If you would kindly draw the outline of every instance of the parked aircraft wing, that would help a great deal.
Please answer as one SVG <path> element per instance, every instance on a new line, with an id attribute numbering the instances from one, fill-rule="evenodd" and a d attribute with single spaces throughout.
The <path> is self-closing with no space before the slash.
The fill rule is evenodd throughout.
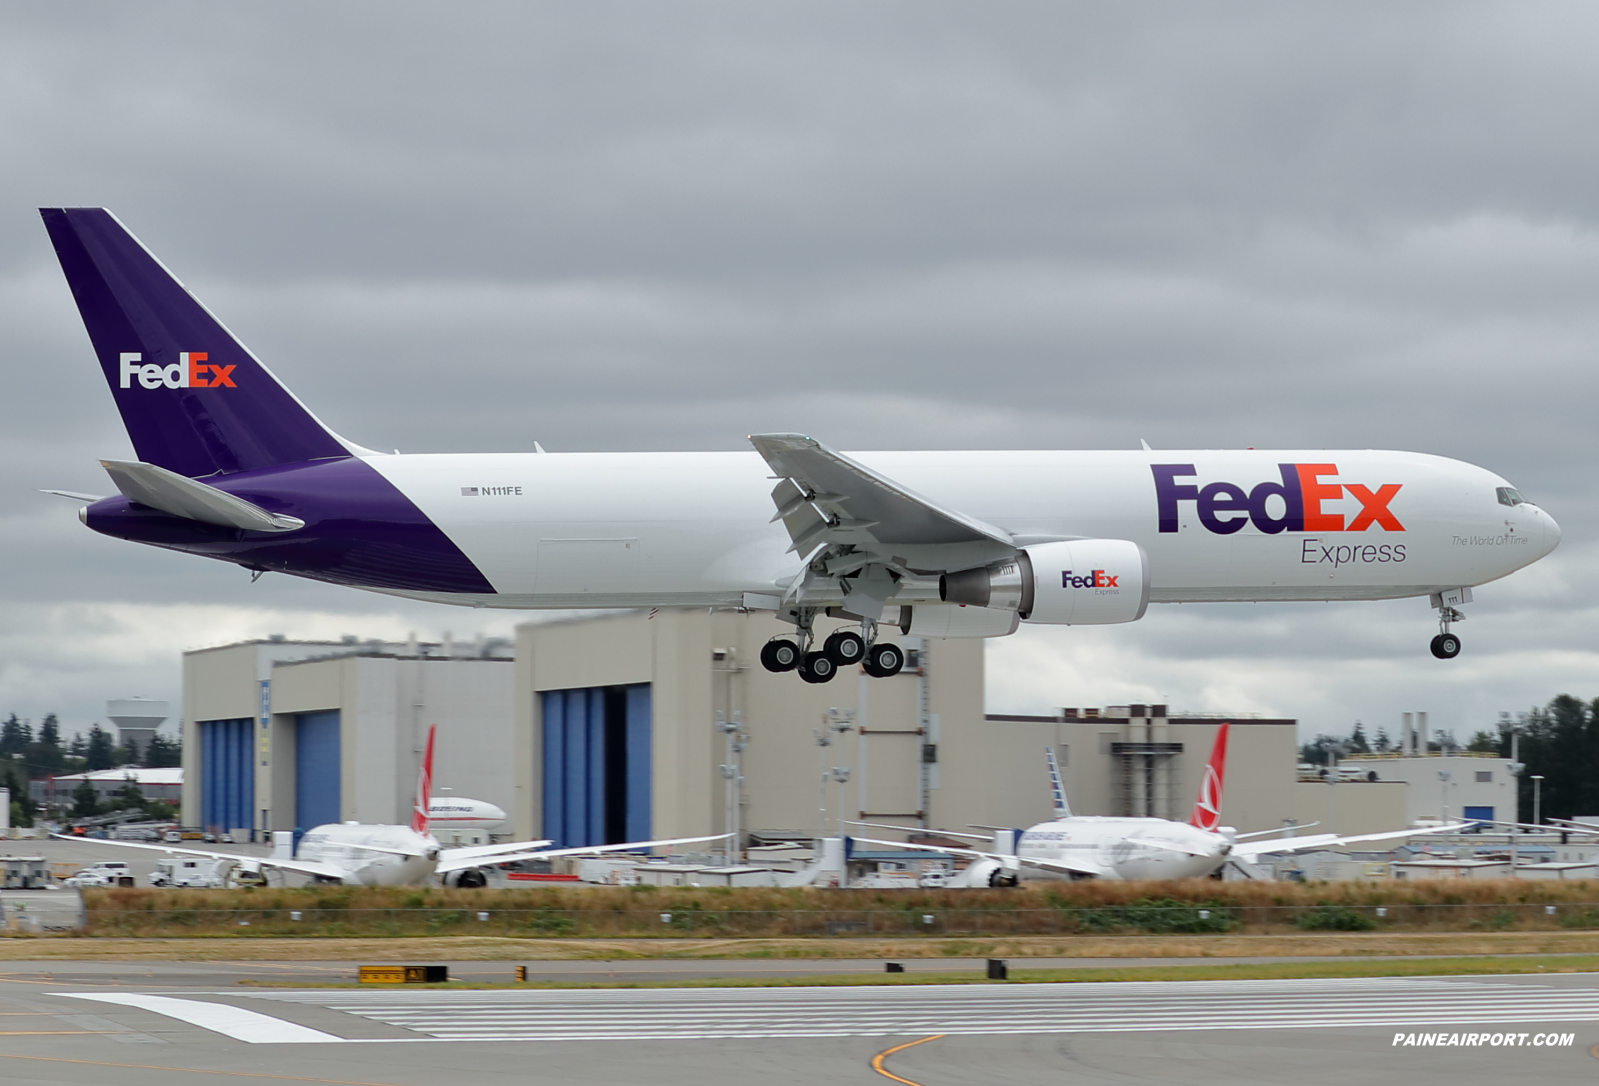
<path id="1" fill-rule="evenodd" d="M 114 840 L 95 839 L 52 833 L 53 838 L 67 841 L 147 850 L 172 855 L 187 855 L 234 862 L 248 869 L 268 868 L 327 878 L 345 879 L 351 876 L 349 871 L 327 864 L 295 860 L 285 860 L 171 846 Z"/>
<path id="2" fill-rule="evenodd" d="M 1320 825 L 1319 821 L 1301 824 L 1297 824 L 1292 827 L 1280 827 L 1236 835 L 1235 842 L 1275 834 L 1286 833 L 1290 828 L 1296 831 Z"/>
<path id="3" fill-rule="evenodd" d="M 751 443 L 781 480 L 772 496 L 778 512 L 794 541 L 791 549 L 805 555 L 822 543 L 942 544 L 993 541 L 1011 548 L 1015 543 L 1011 533 L 934 502 L 803 434 L 767 434 L 750 436 Z"/>
<path id="4" fill-rule="evenodd" d="M 285 532 L 304 528 L 305 522 L 295 517 L 273 513 L 241 498 L 153 464 L 140 462 L 103 460 L 102 464 L 121 493 L 130 500 L 175 516 L 221 526 L 263 532 Z"/>
<path id="5" fill-rule="evenodd" d="M 440 856 L 442 862 L 469 859 L 477 859 L 481 862 L 487 862 L 487 858 L 503 853 L 532 851 L 540 849 L 553 843 L 550 839 L 529 841 L 507 842 L 481 846 L 468 846 L 442 849 Z"/>
<path id="6" fill-rule="evenodd" d="M 1077 859 L 1050 861 L 1035 858 L 1001 854 L 978 850 L 861 838 L 853 838 L 854 841 L 897 848 L 935 852 L 943 854 L 998 861 L 1006 864 L 1015 863 L 1070 874 L 1103 876 L 1109 873 L 1107 869 L 1091 861 Z"/>
<path id="7" fill-rule="evenodd" d="M 464 858 L 452 856 L 442 859 L 434 872 L 440 875 L 472 867 L 490 866 L 530 859 L 546 859 L 559 856 L 580 855 L 636 850 L 667 846 L 723 840 L 734 835 L 727 833 L 718 835 L 592 846 L 584 846 L 561 849 L 539 849 L 507 854 L 496 854 L 474 858 Z"/>
<path id="8" fill-rule="evenodd" d="M 924 830 L 919 827 L 909 827 L 850 820 L 843 820 L 846 825 L 888 829 L 892 830 L 903 831 L 914 829 L 918 832 L 983 841 L 992 841 L 992 835 L 982 835 L 938 829 L 928 829 Z"/>
<path id="9" fill-rule="evenodd" d="M 1391 840 L 1442 833 L 1457 832 L 1476 824 L 1475 822 L 1461 822 L 1443 826 L 1350 836 L 1340 836 L 1332 834 L 1313 835 L 1309 837 L 1260 841 L 1234 845 L 1232 856 L 1252 861 L 1266 854 L 1303 851 L 1309 849 L 1384 840 Z"/>

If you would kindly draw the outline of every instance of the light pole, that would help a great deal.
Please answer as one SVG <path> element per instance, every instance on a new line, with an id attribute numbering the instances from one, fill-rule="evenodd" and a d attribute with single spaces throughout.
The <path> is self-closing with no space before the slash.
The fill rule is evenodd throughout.
<path id="1" fill-rule="evenodd" d="M 715 727 L 725 738 L 726 760 L 719 768 L 720 775 L 726 783 L 724 787 L 724 831 L 730 833 L 728 849 L 730 862 L 735 862 L 740 849 L 740 804 L 743 779 L 741 772 L 741 754 L 748 744 L 748 735 L 743 730 L 742 711 L 734 711 L 732 721 L 727 720 L 722 711 L 716 711 Z"/>
<path id="2" fill-rule="evenodd" d="M 832 773 L 827 767 L 826 748 L 833 744 L 835 735 L 840 735 L 852 730 L 853 710 L 833 708 L 828 709 L 823 717 L 824 727 L 812 730 L 819 749 L 819 805 L 818 840 L 825 838 L 826 804 L 825 792 L 827 783 Z M 842 811 L 842 793 L 841 789 L 841 815 Z"/>
<path id="3" fill-rule="evenodd" d="M 1534 825 L 1541 825 L 1541 781 L 1544 779 L 1542 775 L 1531 775 L 1531 779 L 1534 784 Z"/>
<path id="4" fill-rule="evenodd" d="M 1436 774 L 1441 783 L 1442 807 L 1441 820 L 1444 824 L 1448 824 L 1448 785 L 1451 775 L 1450 770 L 1441 770 Z"/>

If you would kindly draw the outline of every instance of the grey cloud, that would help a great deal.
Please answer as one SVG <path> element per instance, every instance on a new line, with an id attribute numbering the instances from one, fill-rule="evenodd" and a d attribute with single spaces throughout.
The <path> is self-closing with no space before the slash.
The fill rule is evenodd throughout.
<path id="1" fill-rule="evenodd" d="M 1590 105 L 1599 89 L 1590 46 L 1599 16 L 1582 3 L 1122 6 L 1067 4 L 375 4 L 15 4 L 0 12 L 0 194 L 0 480 L 0 601 L 21 640 L 0 644 L 0 712 L 124 695 L 129 670 L 107 638 L 82 639 L 84 607 L 110 608 L 112 628 L 157 646 L 167 603 L 236 609 L 250 623 L 301 614 L 305 624 L 461 626 L 460 613 L 272 577 L 251 589 L 236 569 L 92 537 L 37 486 L 103 491 L 97 460 L 127 446 L 32 207 L 63 202 L 109 205 L 334 428 L 372 447 L 416 449 L 737 449 L 750 431 L 797 428 L 848 448 L 1231 446 L 1416 448 L 1479 462 L 1508 476 L 1561 520 L 1568 542 L 1549 562 L 1480 593 L 1453 673 L 1422 655 L 1431 620 L 1420 602 L 1341 607 L 1167 609 L 1128 629 L 1031 631 L 990 647 L 998 704 L 1036 707 L 1062 695 L 1041 677 L 1081 653 L 1129 688 L 1159 678 L 1173 701 L 1348 718 L 1425 694 L 1465 711 L 1594 683 L 1589 547 L 1596 525 L 1593 347 L 1599 247 Z"/>

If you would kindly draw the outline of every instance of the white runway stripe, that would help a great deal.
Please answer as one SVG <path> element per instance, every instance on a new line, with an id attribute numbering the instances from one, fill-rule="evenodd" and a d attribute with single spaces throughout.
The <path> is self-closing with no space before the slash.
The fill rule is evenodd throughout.
<path id="1" fill-rule="evenodd" d="M 312 1004 L 411 1031 L 418 1039 L 496 1041 L 888 1036 L 920 1033 L 1013 1034 L 1123 1031 L 1498 1025 L 1546 1022 L 1599 1021 L 1599 977 L 1587 987 L 1561 987 L 1505 981 L 1378 978 L 1339 980 L 906 987 L 500 991 L 327 991 L 252 993 L 250 998 Z"/>

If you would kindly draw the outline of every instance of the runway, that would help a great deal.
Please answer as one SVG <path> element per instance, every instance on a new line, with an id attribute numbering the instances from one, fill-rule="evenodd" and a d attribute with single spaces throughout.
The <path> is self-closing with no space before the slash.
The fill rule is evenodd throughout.
<path id="1" fill-rule="evenodd" d="M 1599 973 L 1544 976 L 813 988 L 536 990 L 521 991 L 175 988 L 10 984 L 0 987 L 0 1081 L 160 1085 L 250 1078 L 400 1086 L 594 1082 L 617 1083 L 888 1082 L 870 1066 L 872 1057 L 910 1041 L 937 1038 L 885 1057 L 884 1069 L 917 1086 L 975 1083 L 1283 1082 L 1343 1084 L 1404 1076 L 1408 1084 L 1485 1081 L 1514 1074 L 1521 1084 L 1591 1079 L 1599 1065 L 1587 1049 L 1599 1039 Z M 1497 1031 L 1570 1037 L 1554 1047 L 1402 1048 L 1393 1043 L 1397 1032 Z"/>

